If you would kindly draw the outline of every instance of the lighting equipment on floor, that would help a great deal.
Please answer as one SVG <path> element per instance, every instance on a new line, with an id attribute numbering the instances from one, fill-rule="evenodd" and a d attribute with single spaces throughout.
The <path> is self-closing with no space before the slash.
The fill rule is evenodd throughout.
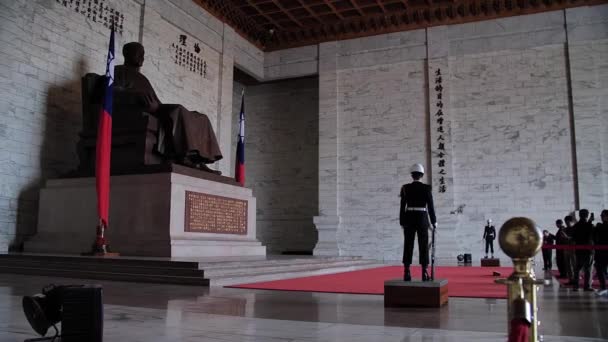
<path id="1" fill-rule="evenodd" d="M 460 254 L 457 256 L 457 260 L 459 264 L 472 264 L 472 254 L 470 253 L 463 253 L 465 254 Z"/>
<path id="2" fill-rule="evenodd" d="M 464 256 L 464 263 L 467 264 L 471 264 L 472 262 L 472 254 L 468 253 L 465 253 Z"/>
<path id="3" fill-rule="evenodd" d="M 98 285 L 67 285 L 63 286 L 49 285 L 42 289 L 42 293 L 31 296 L 24 296 L 22 301 L 24 313 L 33 330 L 41 336 L 45 336 L 49 328 L 54 327 L 55 335 L 51 337 L 44 337 L 25 340 L 25 342 L 43 341 L 62 342 L 80 342 L 84 341 L 103 342 L 103 318 L 102 287 Z M 61 321 L 61 334 L 56 325 Z"/>

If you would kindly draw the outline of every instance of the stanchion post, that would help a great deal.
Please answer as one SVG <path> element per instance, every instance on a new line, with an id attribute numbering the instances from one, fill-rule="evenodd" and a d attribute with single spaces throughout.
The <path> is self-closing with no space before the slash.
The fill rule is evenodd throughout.
<path id="1" fill-rule="evenodd" d="M 537 280 L 532 265 L 532 259 L 542 247 L 542 235 L 535 222 L 530 219 L 522 217 L 516 217 L 510 219 L 503 224 L 499 232 L 499 244 L 504 253 L 512 259 L 514 269 L 512 274 L 507 279 L 499 279 L 495 282 L 507 285 L 508 291 L 508 317 L 509 334 L 511 327 L 510 322 L 514 319 L 524 319 L 530 322 L 529 342 L 539 342 L 538 326 L 539 327 L 537 300 L 538 285 L 544 284 L 543 280 Z"/>

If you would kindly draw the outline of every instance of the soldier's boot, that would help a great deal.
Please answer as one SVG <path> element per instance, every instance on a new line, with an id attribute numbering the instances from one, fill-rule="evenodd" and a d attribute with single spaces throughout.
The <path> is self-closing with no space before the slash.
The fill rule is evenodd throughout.
<path id="1" fill-rule="evenodd" d="M 429 281 L 431 280 L 429 275 L 427 271 L 427 267 L 425 266 L 423 266 L 422 271 L 422 281 Z"/>
<path id="2" fill-rule="evenodd" d="M 412 280 L 409 266 L 405 266 L 404 269 L 404 273 L 403 280 L 406 281 L 410 281 Z"/>

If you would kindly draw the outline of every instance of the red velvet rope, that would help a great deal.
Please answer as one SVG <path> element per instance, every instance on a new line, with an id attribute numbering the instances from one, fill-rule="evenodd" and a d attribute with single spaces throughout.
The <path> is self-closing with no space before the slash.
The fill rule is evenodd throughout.
<path id="1" fill-rule="evenodd" d="M 527 342 L 529 338 L 529 329 L 530 327 L 528 322 L 522 319 L 515 318 L 510 322 L 511 327 L 510 332 L 508 339 L 508 342 Z"/>
<path id="2" fill-rule="evenodd" d="M 544 245 L 543 244 L 542 249 L 547 249 L 566 250 L 608 250 L 608 245 Z"/>

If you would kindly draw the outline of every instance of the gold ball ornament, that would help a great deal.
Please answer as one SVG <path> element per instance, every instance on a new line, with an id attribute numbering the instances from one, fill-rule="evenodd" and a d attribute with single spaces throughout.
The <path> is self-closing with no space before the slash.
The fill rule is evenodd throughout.
<path id="1" fill-rule="evenodd" d="M 506 255 L 512 258 L 531 258 L 538 253 L 542 245 L 542 237 L 541 232 L 534 221 L 528 218 L 522 217 L 514 217 L 505 222 L 500 229 L 498 238 L 499 240 L 499 245 Z"/>

